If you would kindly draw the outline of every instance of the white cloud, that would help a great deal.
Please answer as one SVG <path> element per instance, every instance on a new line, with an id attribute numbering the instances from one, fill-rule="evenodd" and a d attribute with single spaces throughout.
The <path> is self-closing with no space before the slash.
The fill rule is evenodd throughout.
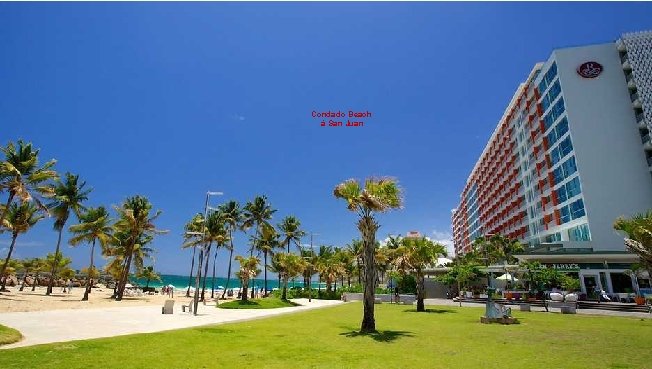
<path id="1" fill-rule="evenodd" d="M 230 116 L 232 117 L 231 118 L 237 121 L 244 121 L 245 119 L 246 118 L 242 115 L 238 114 L 234 114 Z"/>
<path id="2" fill-rule="evenodd" d="M 446 246 L 449 258 L 452 258 L 454 255 L 454 248 L 453 244 L 452 235 L 450 232 L 444 232 L 436 230 L 432 230 L 432 240 Z"/>

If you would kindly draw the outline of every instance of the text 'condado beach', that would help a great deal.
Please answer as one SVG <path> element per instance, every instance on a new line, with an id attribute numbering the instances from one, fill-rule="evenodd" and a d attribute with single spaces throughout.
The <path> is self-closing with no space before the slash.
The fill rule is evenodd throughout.
<path id="1" fill-rule="evenodd" d="M 358 111 L 348 110 L 348 112 L 340 111 L 319 111 L 313 110 L 311 114 L 313 118 L 322 118 L 320 126 L 338 127 L 342 126 L 355 127 L 360 127 L 364 126 L 364 121 L 358 119 L 363 118 L 370 118 L 374 115 L 369 111 Z M 339 118 L 348 118 L 344 124 L 344 119 L 336 119 Z"/>

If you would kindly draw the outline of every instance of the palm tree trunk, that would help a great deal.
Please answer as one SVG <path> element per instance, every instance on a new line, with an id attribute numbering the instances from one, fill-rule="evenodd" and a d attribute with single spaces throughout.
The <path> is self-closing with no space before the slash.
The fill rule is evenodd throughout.
<path id="1" fill-rule="evenodd" d="M 129 252 L 129 255 L 126 261 L 126 264 L 121 277 L 119 287 L 117 292 L 116 301 L 120 301 L 122 300 L 127 281 L 128 281 L 128 277 L 133 254 L 133 252 Z M 133 249 L 133 246 L 129 249 Z"/>
<path id="2" fill-rule="evenodd" d="M 248 295 L 247 297 L 248 291 L 248 285 L 249 281 L 247 280 L 242 282 L 247 282 L 242 284 L 242 301 L 244 302 L 248 301 Z"/>
<path id="3" fill-rule="evenodd" d="M 231 240 L 231 247 L 229 251 L 230 252 L 228 268 L 227 276 L 227 280 L 225 288 L 222 295 L 222 299 L 226 298 L 225 297 L 226 292 L 229 287 L 229 285 L 231 277 L 231 270 L 233 257 L 233 245 Z"/>
<path id="4" fill-rule="evenodd" d="M 55 252 L 53 265 L 51 270 L 51 274 L 47 290 L 46 291 L 46 295 L 50 295 L 52 292 L 54 284 L 54 281 L 56 273 L 56 269 L 58 265 L 60 245 L 62 235 L 63 227 L 64 229 L 63 225 L 59 230 L 58 239 L 56 248 Z"/>
<path id="5" fill-rule="evenodd" d="M 27 283 L 27 279 L 28 271 L 29 271 L 26 267 L 24 274 L 23 281 L 19 290 L 19 291 L 23 291 L 25 286 Z"/>
<path id="6" fill-rule="evenodd" d="M 215 277 L 216 265 L 217 249 L 214 255 L 213 265 L 212 272 L 212 278 L 211 295 L 211 299 L 214 299 L 215 283 Z"/>
<path id="7" fill-rule="evenodd" d="M 264 290 L 263 297 L 267 297 L 267 257 L 268 253 L 266 249 L 264 252 Z"/>
<path id="8" fill-rule="evenodd" d="M 424 275 L 418 271 L 417 276 L 417 312 L 425 312 L 424 300 L 425 296 L 424 283 Z"/>
<path id="9" fill-rule="evenodd" d="M 195 289 L 193 297 L 193 311 L 196 316 L 197 314 L 198 305 L 199 301 L 198 297 L 199 289 L 199 284 L 201 280 L 201 269 L 203 264 L 204 246 L 201 246 L 201 247 L 198 259 L 198 266 L 196 275 L 195 280 Z"/>
<path id="10" fill-rule="evenodd" d="M 149 288 L 149 284 L 151 279 L 149 278 L 147 278 L 146 287 L 147 290 Z"/>
<path id="11" fill-rule="evenodd" d="M 286 276 L 284 276 L 283 281 L 283 285 L 282 300 L 287 300 L 287 295 L 288 279 L 290 279 Z"/>
<path id="12" fill-rule="evenodd" d="M 13 251 L 18 234 L 17 232 L 13 232 L 12 238 L 12 242 L 10 246 L 9 251 L 6 258 L 2 268 L 2 271 L 0 272 L 0 276 L 4 276 L 3 277 L 2 287 L 0 288 L 0 292 L 5 292 L 7 291 L 5 287 L 6 285 L 6 279 L 5 272 L 9 262 L 11 255 Z"/>
<path id="13" fill-rule="evenodd" d="M 191 268 L 190 274 L 187 291 L 186 293 L 186 297 L 190 297 L 190 285 L 191 287 L 193 273 L 194 267 L 195 258 L 196 246 L 193 246 L 193 251 L 192 255 Z"/>
<path id="14" fill-rule="evenodd" d="M 363 305 L 363 320 L 361 326 L 361 332 L 366 333 L 375 332 L 375 314 L 374 310 L 375 292 L 375 282 L 376 278 L 375 271 L 375 232 L 378 226 L 374 219 L 369 215 L 365 215 L 360 219 L 359 226 L 363 238 L 364 256 L 363 260 L 364 264 L 365 278 Z"/>
<path id="15" fill-rule="evenodd" d="M 35 291 L 35 290 L 37 283 L 39 275 L 39 272 L 37 271 L 33 282 L 32 285 L 32 290 L 30 291 Z"/>
<path id="16" fill-rule="evenodd" d="M 212 245 L 212 241 L 210 241 L 208 246 L 206 256 L 206 263 L 204 268 L 204 272 L 202 284 L 201 299 L 201 301 L 205 301 L 205 296 L 206 280 L 208 272 L 208 268 L 210 263 L 210 257 Z"/>
<path id="17" fill-rule="evenodd" d="M 82 299 L 82 301 L 88 301 L 88 296 L 90 292 L 92 284 L 92 274 L 94 266 L 94 249 L 96 240 L 94 238 L 91 247 L 90 264 L 87 281 L 86 287 L 84 295 Z"/>
<path id="18" fill-rule="evenodd" d="M 10 193 L 1 216 L 0 217 L 0 225 L 4 223 L 3 222 L 9 209 L 9 207 L 15 195 L 16 194 L 12 191 L 10 191 Z"/>

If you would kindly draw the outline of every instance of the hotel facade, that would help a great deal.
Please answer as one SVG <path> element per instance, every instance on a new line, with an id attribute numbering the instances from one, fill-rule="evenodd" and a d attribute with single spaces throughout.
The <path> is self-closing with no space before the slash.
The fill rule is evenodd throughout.
<path id="1" fill-rule="evenodd" d="M 520 240 L 527 245 L 526 252 L 518 256 L 520 260 L 537 260 L 547 266 L 578 274 L 584 293 L 602 289 L 610 293 L 622 293 L 630 289 L 649 288 L 649 278 L 636 279 L 624 273 L 638 259 L 624 249 L 623 236 L 613 230 L 613 223 L 618 216 L 630 216 L 652 209 L 652 143 L 650 139 L 652 128 L 652 32 L 627 33 L 615 42 L 554 50 L 546 62 L 536 64 L 524 82 L 520 84 L 466 182 L 457 208 L 453 210 L 452 221 L 455 252 L 461 254 L 470 251 L 474 240 L 480 236 L 500 233 Z"/>

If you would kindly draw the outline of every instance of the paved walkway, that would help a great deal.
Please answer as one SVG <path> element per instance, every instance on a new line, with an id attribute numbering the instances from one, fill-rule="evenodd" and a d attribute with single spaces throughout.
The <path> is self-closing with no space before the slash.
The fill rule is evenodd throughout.
<path id="1" fill-rule="evenodd" d="M 626 312 L 606 310 L 596 309 L 577 309 L 577 314 L 609 316 L 616 316 L 652 319 L 652 314 L 648 313 L 632 312 Z M 424 301 L 426 305 L 459 306 L 459 303 L 449 299 L 425 299 Z M 477 303 L 463 302 L 462 307 L 484 307 L 485 303 Z M 530 310 L 540 312 L 545 312 L 545 307 L 532 306 Z M 519 307 L 516 305 L 508 305 L 514 311 L 518 311 Z M 560 308 L 548 308 L 552 312 L 560 312 Z"/>
<path id="2" fill-rule="evenodd" d="M 21 332 L 24 336 L 23 340 L 13 344 L 1 346 L 1 350 L 47 343 L 89 339 L 141 333 L 147 333 L 205 325 L 232 322 L 255 319 L 341 304 L 341 301 L 317 300 L 298 299 L 294 301 L 303 306 L 272 309 L 217 309 L 214 304 L 200 305 L 197 316 L 182 312 L 180 303 L 176 302 L 174 308 L 174 314 L 165 315 L 161 314 L 161 306 L 112 307 L 108 308 L 5 313 L 0 314 L 0 324 L 14 328 Z"/>

